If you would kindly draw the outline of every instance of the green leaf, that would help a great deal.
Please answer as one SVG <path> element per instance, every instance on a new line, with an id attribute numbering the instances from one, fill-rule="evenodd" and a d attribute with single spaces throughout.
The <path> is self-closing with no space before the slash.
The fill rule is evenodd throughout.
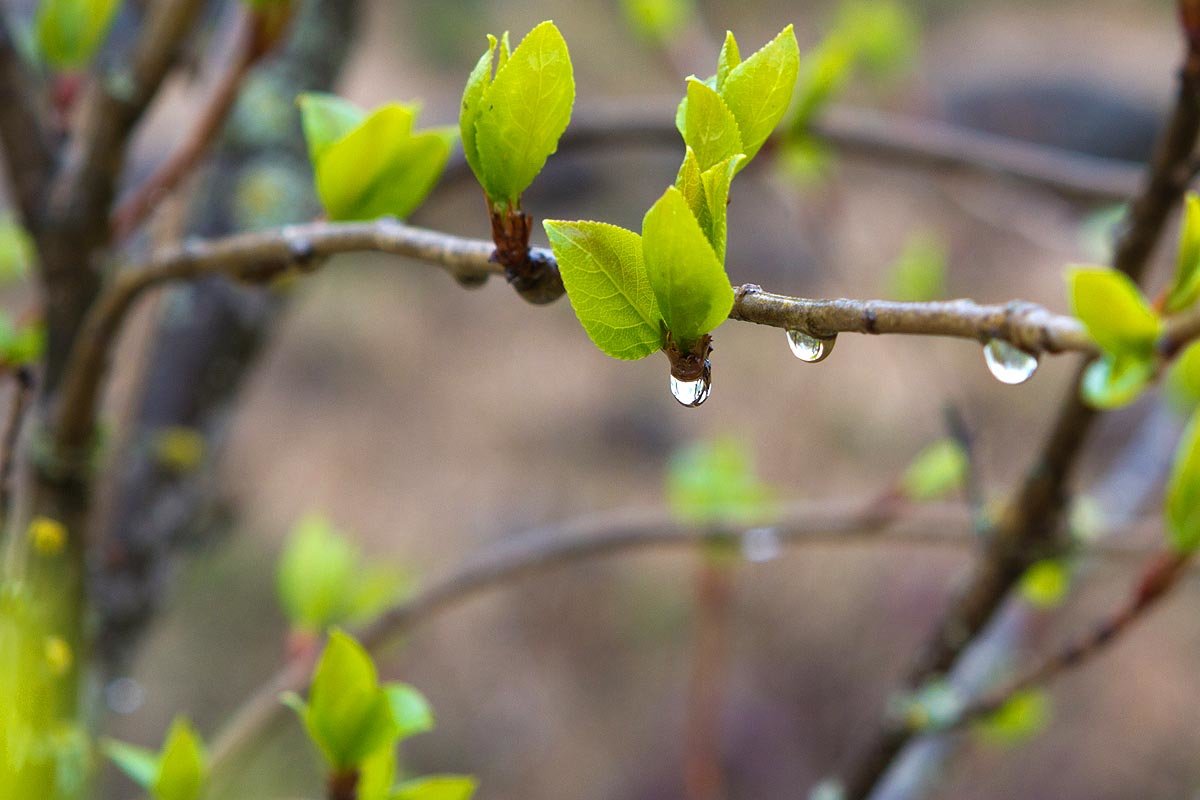
<path id="1" fill-rule="evenodd" d="M 28 275 L 35 256 L 35 249 L 31 238 L 27 231 L 11 216 L 0 215 L 0 286 L 16 282 Z"/>
<path id="2" fill-rule="evenodd" d="M 397 761 L 395 747 L 382 747 L 364 761 L 360 769 L 360 776 L 357 788 L 357 800 L 390 800 L 397 773 Z"/>
<path id="3" fill-rule="evenodd" d="M 792 98 L 799 70 L 799 48 L 791 24 L 769 43 L 730 71 L 721 88 L 721 95 L 731 111 L 739 126 L 745 153 L 749 159 L 754 157 L 785 114 Z"/>
<path id="4" fill-rule="evenodd" d="M 697 218 L 720 262 L 724 263 L 726 253 L 727 235 L 727 210 L 731 185 L 734 176 L 742 164 L 746 161 L 746 157 L 739 153 L 728 158 L 710 168 L 700 176 L 703 187 L 706 213 Z"/>
<path id="5" fill-rule="evenodd" d="M 120 6 L 120 0 L 42 0 L 36 19 L 36 34 L 39 51 L 47 64 L 57 70 L 75 70 L 87 66 L 104 41 Z"/>
<path id="6" fill-rule="evenodd" d="M 813 121 L 842 89 L 850 78 L 856 55 L 853 45 L 844 36 L 827 36 L 819 46 L 804 57 L 798 76 L 797 110 L 791 124 L 792 137 L 804 135 Z"/>
<path id="7" fill-rule="evenodd" d="M 1065 598 L 1070 586 L 1070 574 L 1065 564 L 1061 560 L 1047 559 L 1035 563 L 1026 570 L 1020 581 L 1020 591 L 1023 598 L 1035 608 L 1048 609 L 1059 606 Z"/>
<path id="8" fill-rule="evenodd" d="M 977 724 L 976 729 L 988 739 L 996 744 L 1011 746 L 1027 740 L 1035 736 L 1043 730 L 1049 722 L 1050 714 L 1049 702 L 1046 693 L 1039 689 L 1029 689 L 1015 694 L 999 709 Z"/>
<path id="9" fill-rule="evenodd" d="M 945 296 L 946 262 L 946 251 L 944 245 L 936 236 L 926 233 L 918 233 L 910 237 L 903 251 L 890 270 L 890 296 L 899 302 L 926 302 L 940 299 Z"/>
<path id="10" fill-rule="evenodd" d="M 754 470 L 751 458 L 745 447 L 733 439 L 726 438 L 710 442 L 701 442 L 681 450 L 671 459 L 667 477 L 667 493 L 669 504 L 675 516 L 684 522 L 735 525 L 761 524 L 769 519 L 774 512 L 771 489 L 761 482 Z"/>
<path id="11" fill-rule="evenodd" d="M 324 93 L 304 93 L 297 100 L 301 113 L 302 126 L 308 149 L 310 161 L 315 165 L 322 154 L 332 145 L 363 123 L 367 117 L 367 113 L 353 104 L 335 95 Z"/>
<path id="12" fill-rule="evenodd" d="M 384 687 L 398 731 L 397 738 L 401 739 L 432 730 L 435 723 L 432 708 L 424 696 L 412 686 L 401 683 L 392 683 Z"/>
<path id="13" fill-rule="evenodd" d="M 358 574 L 347 598 L 345 621 L 354 625 L 365 625 L 394 604 L 411 589 L 412 581 L 408 573 L 389 565 L 364 565 L 360 563 Z"/>
<path id="14" fill-rule="evenodd" d="M 1167 313 L 1177 313 L 1193 305 L 1200 297 L 1200 195 L 1189 193 L 1186 198 L 1184 220 L 1176 262 L 1175 274 L 1167 295 L 1164 307 Z"/>
<path id="15" fill-rule="evenodd" d="M 359 557 L 358 550 L 336 531 L 328 520 L 320 516 L 311 514 L 304 517 L 293 529 L 280 560 L 277 577 L 277 586 L 281 602 L 289 621 L 294 628 L 315 633 L 321 632 L 331 625 L 343 621 L 346 601 L 355 586 Z"/>
<path id="16" fill-rule="evenodd" d="M 836 34 L 847 37 L 858 61 L 872 74 L 882 77 L 894 74 L 911 63 L 919 47 L 920 36 L 918 23 L 907 6 L 895 0 L 845 0 L 839 7 L 834 29 Z"/>
<path id="17" fill-rule="evenodd" d="M 414 779 L 403 782 L 396 787 L 392 795 L 392 800 L 471 800 L 477 788 L 477 781 L 470 776 L 434 775 Z"/>
<path id="18" fill-rule="evenodd" d="M 157 800 L 198 800 L 203 791 L 207 775 L 207 758 L 200 738 L 185 719 L 177 718 L 173 723 L 163 747 L 157 776 L 151 791 Z"/>
<path id="19" fill-rule="evenodd" d="M 705 171 L 715 165 L 744 152 L 738 124 L 729 108 L 717 92 L 695 78 L 690 78 L 687 83 L 687 100 L 684 137 L 686 145 L 694 151 L 701 171 Z"/>
<path id="20" fill-rule="evenodd" d="M 1151 359 L 1132 354 L 1105 355 L 1089 364 L 1084 374 L 1081 390 L 1084 400 L 1095 409 L 1110 410 L 1124 406 L 1136 400 L 1155 374 L 1155 364 Z"/>
<path id="21" fill-rule="evenodd" d="M 159 758 L 158 754 L 146 749 L 111 739 L 106 739 L 101 742 L 101 748 L 106 756 L 127 776 L 142 789 L 149 790 L 155 781 L 159 771 Z"/>
<path id="22" fill-rule="evenodd" d="M 627 23 L 640 36 L 650 41 L 660 43 L 669 41 L 687 25 L 695 13 L 694 0 L 622 0 L 622 7 Z"/>
<path id="23" fill-rule="evenodd" d="M 369 220 L 387 216 L 406 218 L 423 202 L 440 177 L 450 154 L 454 132 L 443 128 L 414 134 L 412 130 L 416 114 L 415 107 L 389 103 L 369 115 L 362 123 L 340 139 L 324 146 L 314 164 L 317 192 L 331 220 Z"/>
<path id="24" fill-rule="evenodd" d="M 642 245 L 646 271 L 663 318 L 678 347 L 686 351 L 701 337 L 713 330 L 727 318 L 734 301 L 733 290 L 721 263 L 680 191 L 671 186 L 648 211 L 643 222 Z"/>
<path id="25" fill-rule="evenodd" d="M 1083 322 L 1089 334 L 1105 352 L 1116 354 L 1127 353 L 1145 354 L 1152 351 L 1161 329 L 1161 319 L 1149 306 L 1138 288 L 1129 277 L 1116 270 L 1107 268 L 1074 268 L 1068 271 L 1068 282 L 1073 313 Z"/>
<path id="26" fill-rule="evenodd" d="M 660 312 L 643 263 L 641 238 L 636 233 L 605 223 L 585 221 L 574 222 L 546 220 L 544 227 L 551 243 L 570 302 L 578 319 L 595 345 L 609 356 L 629 360 L 644 358 L 664 346 Z"/>
<path id="27" fill-rule="evenodd" d="M 488 50 L 482 55 L 468 77 L 462 100 L 459 121 L 461 139 L 465 157 L 472 171 L 482 184 L 484 172 L 478 154 L 476 124 L 479 119 L 484 92 L 491 83 L 497 43 L 496 37 L 488 34 Z"/>
<path id="28" fill-rule="evenodd" d="M 1169 372 L 1166 386 L 1170 397 L 1177 407 L 1189 411 L 1200 405 L 1200 342 L 1193 342 L 1176 358 Z"/>
<path id="29" fill-rule="evenodd" d="M 481 173 L 477 175 L 492 203 L 506 202 L 514 206 L 542 168 L 548 157 L 556 151 L 559 139 L 569 123 L 575 94 L 573 71 L 566 42 L 551 21 L 537 25 L 518 46 L 485 89 L 480 100 L 475 142 Z"/>
<path id="30" fill-rule="evenodd" d="M 946 438 L 933 443 L 920 452 L 906 470 L 901 480 L 901 487 L 906 497 L 914 501 L 920 502 L 938 499 L 960 490 L 965 483 L 969 468 L 969 459 L 966 451 L 957 440 Z"/>
<path id="31" fill-rule="evenodd" d="M 701 167 L 694 151 L 691 147 L 686 147 L 684 160 L 677 175 L 675 185 L 683 195 L 694 215 L 706 231 L 711 229 L 711 219 L 709 215 L 709 205 L 706 199 Z"/>
<path id="32" fill-rule="evenodd" d="M 1176 550 L 1186 553 L 1195 550 L 1200 544 L 1200 410 L 1193 415 L 1180 440 L 1166 492 L 1166 515 L 1169 541 Z"/>
<path id="33" fill-rule="evenodd" d="M 380 748 L 394 742 L 399 732 L 388 693 L 379 687 L 376 669 L 370 657 L 360 644 L 343 632 L 335 630 L 331 635 L 315 671 L 304 718 L 311 737 L 334 769 L 353 769 Z"/>
<path id="34" fill-rule="evenodd" d="M 732 31 L 727 31 L 718 59 L 718 66 L 715 81 L 715 89 L 719 92 L 723 91 L 728 76 L 741 62 L 740 50 Z"/>

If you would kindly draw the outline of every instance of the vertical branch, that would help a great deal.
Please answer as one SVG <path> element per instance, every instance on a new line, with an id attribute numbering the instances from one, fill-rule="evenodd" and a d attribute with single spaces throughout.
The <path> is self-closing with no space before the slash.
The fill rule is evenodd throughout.
<path id="1" fill-rule="evenodd" d="M 45 119 L 45 110 L 39 102 L 42 88 L 22 59 L 14 41 L 6 14 L 0 12 L 0 134 L 6 166 L 16 199 L 29 226 L 36 224 L 53 161 L 52 148 Z"/>
<path id="2" fill-rule="evenodd" d="M 725 697 L 727 660 L 730 635 L 730 617 L 734 584 L 732 565 L 724 554 L 710 550 L 703 553 L 695 581 L 696 622 L 694 627 L 693 662 L 689 688 L 684 746 L 684 774 L 687 800 L 718 800 L 727 794 L 722 766 L 721 725 Z"/>

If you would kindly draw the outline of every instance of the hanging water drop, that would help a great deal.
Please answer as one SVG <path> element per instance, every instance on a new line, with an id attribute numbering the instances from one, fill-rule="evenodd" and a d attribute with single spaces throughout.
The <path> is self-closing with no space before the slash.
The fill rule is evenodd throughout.
<path id="1" fill-rule="evenodd" d="M 752 563 L 763 563 L 773 560 L 781 554 L 782 546 L 778 533 L 774 527 L 748 529 L 742 536 L 741 545 L 742 554 L 746 560 Z"/>
<path id="2" fill-rule="evenodd" d="M 670 379 L 670 385 L 671 393 L 680 404 L 689 407 L 696 407 L 704 403 L 708 398 L 711 392 L 711 382 L 710 365 L 706 360 L 704 373 L 700 378 L 691 381 L 681 380 L 672 375 Z"/>
<path id="3" fill-rule="evenodd" d="M 787 336 L 788 344 L 793 354 L 799 359 L 807 363 L 817 363 L 828 357 L 833 350 L 836 342 L 836 334 L 829 337 L 818 337 L 799 330 L 787 330 Z"/>
<path id="4" fill-rule="evenodd" d="M 1011 385 L 1021 384 L 1031 378 L 1037 369 L 1039 363 L 1037 356 L 1023 350 L 1002 339 L 990 339 L 984 347 L 984 355 L 989 371 L 1000 382 Z"/>

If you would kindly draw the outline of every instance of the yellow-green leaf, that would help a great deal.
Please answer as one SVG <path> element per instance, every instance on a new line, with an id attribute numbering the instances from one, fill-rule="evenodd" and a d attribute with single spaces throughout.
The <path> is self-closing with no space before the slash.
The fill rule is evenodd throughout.
<path id="1" fill-rule="evenodd" d="M 644 38 L 657 43 L 669 41 L 685 27 L 695 12 L 694 0 L 622 0 L 622 6 L 627 22 L 636 33 Z"/>
<path id="2" fill-rule="evenodd" d="M 1169 289 L 1164 307 L 1167 313 L 1177 313 L 1193 305 L 1200 297 L 1200 195 L 1189 193 L 1186 198 L 1184 220 L 1176 262 L 1175 274 Z"/>
<path id="3" fill-rule="evenodd" d="M 684 522 L 733 525 L 760 524 L 768 520 L 774 511 L 771 489 L 758 478 L 750 454 L 740 442 L 727 438 L 709 442 L 700 442 L 680 450 L 672 457 L 667 477 L 667 491 L 668 501 L 674 515 Z"/>
<path id="4" fill-rule="evenodd" d="M 203 792 L 207 774 L 207 758 L 200 738 L 185 719 L 179 717 L 173 724 L 163 747 L 159 762 L 158 774 L 150 791 L 157 800 L 198 800 Z"/>
<path id="5" fill-rule="evenodd" d="M 310 161 L 315 165 L 322 154 L 333 144 L 344 137 L 361 124 L 367 117 L 367 113 L 350 102 L 335 95 L 323 93 L 305 93 L 298 98 L 298 104 L 301 111 L 302 125 L 308 149 Z"/>
<path id="6" fill-rule="evenodd" d="M 1127 353 L 1116 355 L 1106 354 L 1089 365 L 1085 372 L 1081 388 L 1083 399 L 1096 409 L 1111 410 L 1127 405 L 1135 400 L 1154 376 L 1155 366 L 1153 360 L 1148 357 Z"/>
<path id="7" fill-rule="evenodd" d="M 1178 407 L 1189 411 L 1200 404 L 1200 342 L 1193 342 L 1177 357 L 1171 367 L 1166 384 L 1170 397 Z"/>
<path id="8" fill-rule="evenodd" d="M 787 111 L 795 88 L 799 67 L 799 47 L 790 24 L 768 44 L 730 70 L 721 87 L 721 95 L 737 121 L 745 153 L 749 159 L 754 157 Z"/>
<path id="9" fill-rule="evenodd" d="M 1138 288 L 1128 276 L 1114 269 L 1094 267 L 1076 267 L 1067 272 L 1072 311 L 1083 323 L 1089 334 L 1104 351 L 1115 354 L 1126 353 L 1144 354 L 1152 350 L 1161 330 L 1161 319 L 1148 304 Z"/>
<path id="10" fill-rule="evenodd" d="M 1047 559 L 1035 563 L 1027 569 L 1021 579 L 1020 590 L 1022 597 L 1035 608 L 1048 609 L 1060 605 L 1066 596 L 1070 586 L 1070 574 L 1067 567 L 1061 560 Z"/>
<path id="11" fill-rule="evenodd" d="M 701 182 L 704 190 L 705 214 L 698 218 L 719 260 L 723 264 L 725 260 L 727 239 L 727 210 L 732 180 L 746 157 L 739 153 L 731 156 L 702 173 Z"/>
<path id="12" fill-rule="evenodd" d="M 725 82 L 729 75 L 741 62 L 740 50 L 732 31 L 727 31 L 718 59 L 718 66 L 715 78 L 715 88 L 719 93 L 723 90 Z"/>
<path id="13" fill-rule="evenodd" d="M 733 291 L 724 268 L 680 191 L 670 186 L 646 214 L 643 222 L 642 243 L 645 267 L 662 316 L 678 347 L 686 351 L 702 336 L 712 331 L 727 318 L 734 301 Z"/>
<path id="14" fill-rule="evenodd" d="M 1190 552 L 1200 546 L 1200 410 L 1193 415 L 1180 440 L 1166 492 L 1166 514 L 1169 541 L 1179 552 Z"/>
<path id="15" fill-rule="evenodd" d="M 644 358 L 663 346 L 661 315 L 643 261 L 641 237 L 633 232 L 601 222 L 546 220 L 544 226 L 551 243 L 572 308 L 593 343 L 605 353 L 615 358 L 630 360 Z"/>
<path id="16" fill-rule="evenodd" d="M 969 469 L 968 453 L 957 440 L 946 438 L 933 443 L 920 452 L 904 473 L 901 484 L 905 496 L 914 501 L 928 501 L 944 497 L 958 490 L 964 485 Z"/>
<path id="17" fill-rule="evenodd" d="M 83 68 L 90 62 L 104 41 L 122 0 L 42 0 L 38 10 L 36 22 L 36 33 L 39 50 L 46 63 L 56 70 L 71 70 Z"/>
<path id="18" fill-rule="evenodd" d="M 717 164 L 743 152 L 743 146 L 738 124 L 730 110 L 717 92 L 695 78 L 688 79 L 684 139 L 686 144 L 695 154 L 701 171 L 705 171 Z"/>
<path id="19" fill-rule="evenodd" d="M 488 34 L 488 49 L 481 57 L 469 75 L 462 99 L 459 119 L 460 133 L 465 158 L 472 171 L 481 183 L 484 179 L 476 141 L 476 124 L 479 119 L 483 95 L 492 79 L 497 41 L 495 36 Z"/>
<path id="20" fill-rule="evenodd" d="M 433 775 L 404 781 L 395 788 L 391 800 L 469 800 L 473 797 L 478 783 L 472 778 L 467 776 Z"/>

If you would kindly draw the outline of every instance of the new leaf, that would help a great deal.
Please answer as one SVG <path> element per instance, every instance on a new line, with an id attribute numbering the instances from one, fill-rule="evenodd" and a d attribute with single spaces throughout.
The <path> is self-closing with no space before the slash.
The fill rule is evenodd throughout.
<path id="1" fill-rule="evenodd" d="M 700 170 L 704 171 L 727 159 L 744 152 L 738 124 L 726 103 L 716 91 L 697 79 L 691 77 L 688 81 L 684 139 L 685 143 L 695 154 Z"/>
<path id="2" fill-rule="evenodd" d="M 1168 293 L 1164 307 L 1168 313 L 1177 313 L 1193 305 L 1200 296 L 1200 195 L 1190 192 L 1186 198 L 1184 224 L 1177 256 L 1175 275 Z"/>
<path id="3" fill-rule="evenodd" d="M 1190 552 L 1200 545 L 1200 412 L 1196 412 L 1192 418 L 1183 435 L 1177 450 L 1174 465 L 1166 492 L 1166 515 L 1170 542 L 1180 552 Z"/>
<path id="4" fill-rule="evenodd" d="M 1113 354 L 1146 354 L 1152 350 L 1161 330 L 1161 319 L 1150 307 L 1136 285 L 1123 273 L 1109 268 L 1075 268 L 1069 272 L 1068 279 L 1073 313 L 1083 322 L 1089 334 L 1105 352 Z"/>
<path id="5" fill-rule="evenodd" d="M 737 120 L 747 158 L 754 157 L 785 114 L 792 98 L 799 69 L 799 48 L 792 26 L 788 25 L 777 37 L 730 71 L 720 88 L 721 95 Z"/>
<path id="6" fill-rule="evenodd" d="M 72 70 L 85 67 L 103 43 L 107 33 L 120 6 L 120 0 L 43 0 L 38 10 L 36 22 L 36 32 L 39 49 L 45 62 L 57 70 Z"/>

